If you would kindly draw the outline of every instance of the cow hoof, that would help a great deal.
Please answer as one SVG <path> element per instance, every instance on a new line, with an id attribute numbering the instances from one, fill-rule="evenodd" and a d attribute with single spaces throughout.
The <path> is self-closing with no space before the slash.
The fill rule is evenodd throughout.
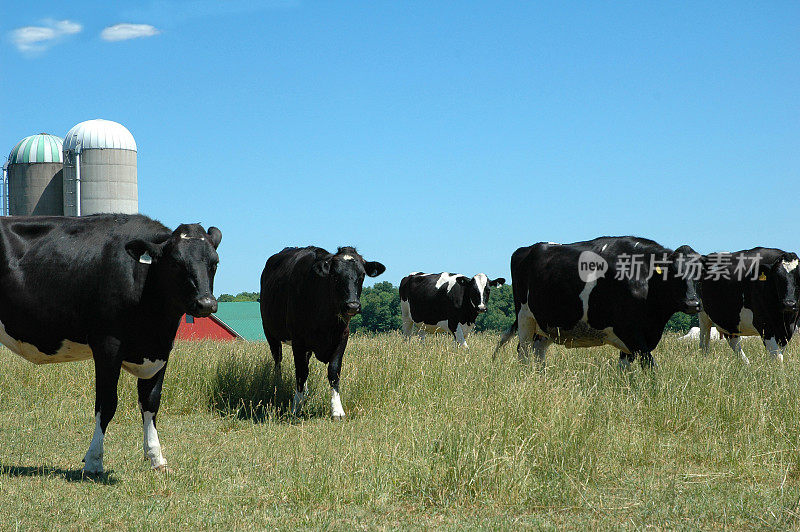
<path id="1" fill-rule="evenodd" d="M 92 470 L 84 468 L 81 473 L 82 477 L 88 479 L 95 479 L 104 475 L 104 469 L 96 470 Z"/>
<path id="2" fill-rule="evenodd" d="M 332 421 L 344 421 L 346 418 L 345 414 L 343 413 L 339 414 L 333 414 L 331 417 Z"/>
<path id="3" fill-rule="evenodd" d="M 166 464 L 162 464 L 162 465 L 152 467 L 152 470 L 166 475 L 167 474 L 172 474 L 173 470 Z"/>

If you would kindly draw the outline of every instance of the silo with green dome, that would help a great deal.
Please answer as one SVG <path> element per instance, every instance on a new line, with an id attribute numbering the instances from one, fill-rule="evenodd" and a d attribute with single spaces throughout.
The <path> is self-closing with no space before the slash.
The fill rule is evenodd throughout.
<path id="1" fill-rule="evenodd" d="M 64 215 L 63 196 L 63 169 L 62 138 L 44 133 L 23 138 L 10 152 L 7 163 L 7 187 L 8 209 L 10 215 Z"/>

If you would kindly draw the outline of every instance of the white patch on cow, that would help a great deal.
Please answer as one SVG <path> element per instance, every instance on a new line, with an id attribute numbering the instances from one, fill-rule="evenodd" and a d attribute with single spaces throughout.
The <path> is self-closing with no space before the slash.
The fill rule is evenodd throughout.
<path id="1" fill-rule="evenodd" d="M 582 291 L 579 296 L 582 303 L 583 309 L 582 321 L 586 322 L 588 325 L 588 319 L 589 297 L 593 289 L 597 283 L 597 279 L 586 283 Z"/>
<path id="2" fill-rule="evenodd" d="M 448 294 L 456 283 L 458 277 L 464 277 L 459 274 L 455 274 L 455 275 L 445 272 L 440 275 L 435 284 L 435 288 L 438 289 L 442 286 L 446 284 Z"/>
<path id="3" fill-rule="evenodd" d="M 776 361 L 783 362 L 783 356 L 781 348 L 774 337 L 767 339 L 763 339 L 763 342 L 768 351 L 773 357 Z"/>
<path id="4" fill-rule="evenodd" d="M 345 254 L 340 257 L 341 260 L 354 260 L 356 259 L 352 256 L 348 254 Z"/>
<path id="5" fill-rule="evenodd" d="M 488 282 L 488 277 L 482 273 L 477 274 L 473 278 L 477 285 L 480 297 L 478 308 L 480 310 L 486 309 L 486 305 L 487 303 L 484 299 L 484 289 Z"/>
<path id="6" fill-rule="evenodd" d="M 556 242 L 547 242 L 548 245 L 559 245 L 559 246 L 563 244 L 561 244 Z"/>
<path id="7" fill-rule="evenodd" d="M 163 368 L 167 361 L 164 360 L 152 360 L 145 358 L 141 364 L 138 364 L 126 361 L 122 361 L 122 368 L 124 369 L 134 376 L 141 379 L 151 379 L 159 371 Z"/>
<path id="8" fill-rule="evenodd" d="M 0 342 L 13 352 L 25 359 L 35 364 L 57 363 L 75 361 L 88 359 L 92 357 L 92 352 L 88 345 L 74 342 L 67 340 L 63 340 L 60 348 L 55 354 L 51 355 L 40 352 L 37 347 L 31 344 L 14 339 L 7 333 L 4 325 L 0 321 Z"/>
<path id="9" fill-rule="evenodd" d="M 421 274 L 423 272 L 414 271 L 416 272 L 412 272 L 408 275 L 412 276 Z"/>
<path id="10" fill-rule="evenodd" d="M 638 247 L 640 244 L 640 242 L 635 242 L 634 244 L 634 248 Z"/>
<path id="11" fill-rule="evenodd" d="M 748 365 L 750 364 L 749 360 L 745 354 L 742 345 L 742 341 L 741 337 L 736 336 L 734 337 L 728 337 L 727 340 L 730 346 L 734 353 L 738 355 L 740 359 L 743 363 Z"/>
<path id="12" fill-rule="evenodd" d="M 754 325 L 753 320 L 753 311 L 743 306 L 740 312 L 740 318 L 737 332 L 742 335 L 749 336 L 758 336 L 759 334 Z"/>
<path id="13" fill-rule="evenodd" d="M 152 264 L 152 258 L 149 254 L 149 253 L 145 251 L 140 257 L 139 260 L 140 263 L 148 265 Z"/>
<path id="14" fill-rule="evenodd" d="M 151 461 L 151 467 L 154 469 L 166 466 L 167 463 L 163 456 L 161 447 L 154 421 L 155 413 L 147 411 L 142 411 L 143 427 L 143 448 L 145 457 Z"/>
<path id="15" fill-rule="evenodd" d="M 446 333 L 450 333 L 448 322 L 447 320 L 442 320 L 435 324 L 419 323 L 415 323 L 419 328 L 429 333 L 439 333 L 443 332 Z"/>
<path id="16" fill-rule="evenodd" d="M 334 419 L 341 419 L 345 418 L 345 413 L 342 406 L 340 395 L 335 389 L 331 388 L 331 417 Z"/>
<path id="17" fill-rule="evenodd" d="M 603 253 L 608 246 L 608 244 L 604 244 L 601 249 L 601 253 L 602 251 Z"/>
<path id="18" fill-rule="evenodd" d="M 679 340 L 684 341 L 701 340 L 701 327 L 692 327 L 686 335 L 680 337 Z M 714 341 L 722 339 L 721 335 L 716 327 L 709 329 L 709 339 Z"/>
<path id="19" fill-rule="evenodd" d="M 96 421 L 95 429 L 93 435 L 89 448 L 84 458 L 84 472 L 94 474 L 103 472 L 104 434 L 101 428 L 100 415 L 98 412 L 95 417 Z"/>
<path id="20" fill-rule="evenodd" d="M 797 268 L 799 263 L 798 259 L 795 259 L 791 261 L 782 261 L 782 264 L 785 269 L 789 273 L 793 271 Z"/>

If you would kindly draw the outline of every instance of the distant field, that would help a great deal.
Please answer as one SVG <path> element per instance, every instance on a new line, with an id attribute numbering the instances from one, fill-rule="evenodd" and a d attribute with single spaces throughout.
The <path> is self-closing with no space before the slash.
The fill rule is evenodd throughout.
<path id="1" fill-rule="evenodd" d="M 106 467 L 112 470 L 103 480 L 81 481 L 80 468 L 93 428 L 93 365 L 89 362 L 36 367 L 4 350 L 0 351 L 0 496 L 3 528 L 92 528 L 96 527 L 177 528 L 504 528 L 513 527 L 634 529 L 653 525 L 660 528 L 797 528 L 800 517 L 800 350 L 794 341 L 782 367 L 774 363 L 755 339 L 745 343 L 752 366 L 741 366 L 725 344 L 717 344 L 709 357 L 699 354 L 697 346 L 666 337 L 655 353 L 660 369 L 653 375 L 638 368 L 620 373 L 613 349 L 551 349 L 545 372 L 518 365 L 512 344 L 493 362 L 490 357 L 498 335 L 472 335 L 469 350 L 455 350 L 449 337 L 429 337 L 424 344 L 388 334 L 353 337 L 343 360 L 342 397 L 349 420 L 337 424 L 328 420 L 329 392 L 321 363 L 313 361 L 309 385 L 311 395 L 301 420 L 286 415 L 294 378 L 291 356 L 284 356 L 284 385 L 273 395 L 271 359 L 264 343 L 178 343 L 168 367 L 159 426 L 164 453 L 174 471 L 167 476 L 152 472 L 142 457 L 142 436 L 133 378 L 125 373 L 120 384 L 120 407 L 106 438 Z"/>

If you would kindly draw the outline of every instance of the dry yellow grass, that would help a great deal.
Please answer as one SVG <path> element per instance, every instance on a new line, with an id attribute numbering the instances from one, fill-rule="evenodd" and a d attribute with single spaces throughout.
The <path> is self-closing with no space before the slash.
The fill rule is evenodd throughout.
<path id="1" fill-rule="evenodd" d="M 88 362 L 36 367 L 3 350 L 0 354 L 0 498 L 3 504 L 3 528 L 65 527 L 198 528 L 505 528 L 518 526 L 572 528 L 795 528 L 800 510 L 800 468 L 798 396 L 800 389 L 800 349 L 792 343 L 783 366 L 773 363 L 757 341 L 745 343 L 753 365 L 744 368 L 721 343 L 706 357 L 696 347 L 667 336 L 655 353 L 661 368 L 654 374 L 639 370 L 619 372 L 612 349 L 550 350 L 546 371 L 520 366 L 510 346 L 493 363 L 491 356 L 498 335 L 473 334 L 468 351 L 455 349 L 447 337 L 429 337 L 424 344 L 385 334 L 353 337 L 344 359 L 342 394 L 348 420 L 342 424 L 328 421 L 329 391 L 321 363 L 312 362 L 309 402 L 299 420 L 287 414 L 293 383 L 291 356 L 285 357 L 283 383 L 275 391 L 267 344 L 178 343 L 168 369 L 159 427 L 165 455 L 175 472 L 166 476 L 151 472 L 142 458 L 140 425 L 133 378 L 124 376 L 120 386 L 120 408 L 106 438 L 106 466 L 113 471 L 100 481 L 81 481 L 79 470 L 93 427 L 93 367 Z"/>

